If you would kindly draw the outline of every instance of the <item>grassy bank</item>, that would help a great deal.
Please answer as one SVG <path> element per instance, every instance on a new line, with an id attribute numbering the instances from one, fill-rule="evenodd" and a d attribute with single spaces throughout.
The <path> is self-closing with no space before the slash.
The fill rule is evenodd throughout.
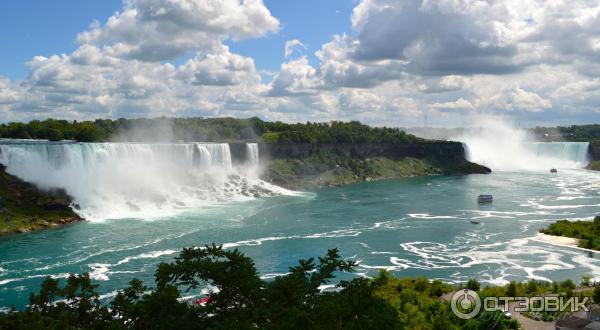
<path id="1" fill-rule="evenodd" d="M 586 167 L 586 169 L 597 171 L 600 171 L 600 160 L 592 160 Z"/>
<path id="2" fill-rule="evenodd" d="M 450 162 L 444 162 L 432 159 L 421 159 L 410 157 L 396 160 L 385 157 L 376 157 L 365 159 L 360 159 L 329 153 L 323 153 L 318 155 L 302 158 L 285 158 L 272 160 L 264 174 L 265 179 L 278 185 L 293 189 L 302 189 L 318 187 L 338 186 L 356 182 L 380 180 L 416 176 L 479 173 L 486 173 L 484 167 L 468 162 L 457 164 Z"/>
<path id="3" fill-rule="evenodd" d="M 4 166 L 0 165 L 0 236 L 6 235 L 11 233 L 26 232 L 39 229 L 52 227 L 81 220 L 81 218 L 71 209 L 70 205 L 71 201 L 64 191 L 56 190 L 45 192 L 38 189 L 34 186 L 19 179 L 7 173 Z"/>
<path id="4" fill-rule="evenodd" d="M 276 159 L 272 161 L 264 176 L 268 180 L 276 184 L 293 189 L 344 185 L 355 182 L 397 178 L 402 177 L 422 175 L 435 175 L 442 174 L 442 170 L 427 161 L 408 157 L 398 161 L 383 157 L 372 158 L 364 160 L 339 157 L 329 161 L 317 156 L 303 159 Z"/>
<path id="5" fill-rule="evenodd" d="M 547 235 L 560 236 L 569 237 L 579 239 L 579 247 L 596 250 L 600 250 L 600 216 L 596 216 L 593 221 L 571 221 L 563 220 L 552 224 L 547 228 L 541 229 L 540 232 Z"/>

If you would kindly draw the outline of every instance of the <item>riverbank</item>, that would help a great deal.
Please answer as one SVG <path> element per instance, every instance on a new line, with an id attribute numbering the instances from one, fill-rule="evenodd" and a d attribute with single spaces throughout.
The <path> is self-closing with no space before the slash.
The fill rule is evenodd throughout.
<path id="1" fill-rule="evenodd" d="M 593 160 L 589 162 L 589 164 L 585 168 L 589 170 L 600 171 L 600 160 Z"/>
<path id="2" fill-rule="evenodd" d="M 555 222 L 548 227 L 540 230 L 543 238 L 555 243 L 598 251 L 600 250 L 600 228 L 600 216 L 596 216 L 593 221 L 571 221 L 563 220 Z"/>
<path id="3" fill-rule="evenodd" d="M 241 190 L 237 191 L 231 185 L 231 178 L 236 175 L 257 174 L 259 167 L 265 169 L 261 178 L 276 185 L 295 190 L 305 190 L 318 187 L 339 186 L 360 181 L 369 181 L 419 176 L 489 173 L 489 169 L 466 160 L 463 144 L 456 142 L 418 140 L 413 142 L 315 143 L 296 142 L 292 143 L 248 143 L 244 142 L 214 143 L 209 147 L 195 143 L 146 146 L 148 151 L 158 159 L 175 159 L 169 172 L 188 171 L 177 164 L 198 164 L 197 171 L 208 172 L 212 166 L 228 180 L 225 184 L 217 179 L 213 191 L 207 191 L 203 198 L 227 201 L 235 194 L 258 197 L 269 195 L 244 189 L 244 181 L 237 180 Z M 3 171 L 5 198 L 7 205 L 0 229 L 3 235 L 40 229 L 81 220 L 70 207 L 72 201 L 66 193 L 72 194 L 76 201 L 84 201 L 91 195 L 111 196 L 120 189 L 112 189 L 124 185 L 139 185 L 139 192 L 147 188 L 144 184 L 148 177 L 164 179 L 164 169 L 153 167 L 151 163 L 139 161 L 136 166 L 140 169 L 150 169 L 147 177 L 134 179 L 136 170 L 118 179 L 122 173 L 115 171 L 105 176 L 114 182 L 107 185 L 92 179 L 94 167 L 85 167 L 85 171 L 90 177 L 72 180 L 69 173 L 78 173 L 88 160 L 104 159 L 105 148 L 112 150 L 113 158 L 109 161 L 119 165 L 121 157 L 141 160 L 139 144 L 132 148 L 129 143 L 85 144 L 74 142 L 47 142 L 41 141 L 11 145 L 9 140 L 0 145 L 2 161 L 14 173 L 19 173 L 19 179 Z M 108 203 L 100 209 L 111 210 L 95 217 L 86 212 L 86 204 L 77 212 L 91 219 L 120 218 L 154 216 L 167 206 L 156 206 L 167 201 L 168 192 L 158 189 L 152 193 L 162 198 L 149 201 L 134 202 L 136 196 L 123 196 Z M 171 206 L 177 210 L 194 208 L 193 202 L 185 203 L 187 191 L 176 199 L 170 191 Z M 41 191 L 32 184 L 40 183 L 39 172 L 47 176 L 49 180 L 41 180 L 48 187 L 63 187 L 64 190 Z M 211 180 L 200 180 L 190 184 L 201 189 L 212 185 Z M 167 154 L 171 151 L 181 151 L 182 146 L 186 153 Z M 208 163 L 198 165 L 203 156 Z M 68 154 L 77 158 L 62 158 Z M 230 170 L 221 172 L 221 166 Z M 98 189 L 105 191 L 98 195 Z"/>
<path id="4" fill-rule="evenodd" d="M 23 233 L 35 230 L 54 227 L 84 220 L 75 213 L 71 207 L 71 200 L 64 190 L 57 189 L 49 191 L 41 191 L 33 185 L 7 173 L 4 166 L 0 164 L 0 236 L 16 233 Z"/>
<path id="5" fill-rule="evenodd" d="M 262 176 L 265 180 L 289 189 L 309 189 L 323 187 L 339 186 L 357 182 L 382 180 L 418 176 L 444 175 L 488 174 L 492 171 L 484 166 L 470 162 L 466 159 L 463 145 L 457 142 L 435 141 L 404 144 L 347 143 L 323 144 L 295 143 L 291 144 L 260 144 L 261 157 L 266 155 L 265 170 Z"/>
<path id="6" fill-rule="evenodd" d="M 545 234 L 540 232 L 535 235 L 535 240 L 549 244 L 562 246 L 579 248 L 580 239 L 570 237 L 556 236 Z"/>

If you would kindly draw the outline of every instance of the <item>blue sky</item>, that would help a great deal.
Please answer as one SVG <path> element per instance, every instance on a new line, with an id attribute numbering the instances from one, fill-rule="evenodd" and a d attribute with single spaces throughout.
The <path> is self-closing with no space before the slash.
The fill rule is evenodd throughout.
<path id="1" fill-rule="evenodd" d="M 39 55 L 48 55 L 73 52 L 78 46 L 75 41 L 76 34 L 86 29 L 94 19 L 104 21 L 117 10 L 121 7 L 121 0 L 104 0 L 100 1 L 86 0 L 60 0 L 52 1 L 21 0 L 2 2 L 0 13 L 0 44 L 5 45 L 0 53 L 0 73 L 12 79 L 22 79 L 30 72 L 24 64 L 34 56 Z"/>
<path id="2" fill-rule="evenodd" d="M 350 21 L 350 15 L 355 1 L 347 0 L 324 0 L 292 1 L 271 0 L 264 3 L 270 9 L 274 16 L 279 18 L 282 23 L 282 29 L 280 33 L 268 36 L 265 38 L 249 40 L 240 43 L 230 42 L 232 51 L 248 56 L 254 57 L 256 63 L 259 68 L 270 70 L 278 70 L 284 58 L 283 48 L 287 40 L 299 38 L 308 48 L 304 53 L 310 57 L 312 63 L 317 63 L 313 53 L 325 43 L 331 40 L 332 35 L 343 33 L 352 33 Z"/>
<path id="3" fill-rule="evenodd" d="M 95 20 L 103 22 L 122 7 L 122 0 L 57 0 L 51 1 L 29 0 L 3 2 L 0 14 L 0 44 L 11 45 L 0 52 L 0 74 L 14 80 L 26 77 L 29 71 L 25 63 L 37 55 L 48 56 L 54 54 L 70 53 L 78 48 L 75 38 L 78 33 L 86 29 Z M 308 48 L 305 52 L 310 58 L 312 63 L 316 63 L 313 53 L 323 44 L 329 41 L 334 34 L 351 33 L 350 15 L 355 3 L 350 0 L 314 0 L 294 1 L 268 0 L 264 3 L 275 16 L 283 22 L 280 33 L 270 35 L 263 38 L 247 40 L 240 42 L 227 42 L 233 52 L 253 57 L 259 69 L 277 71 L 283 60 L 285 42 L 290 39 L 301 39 Z"/>
<path id="4" fill-rule="evenodd" d="M 266 120 L 299 121 L 357 120 L 376 125 L 401 126 L 462 126 L 476 124 L 477 115 L 503 117 L 523 126 L 594 123 L 600 120 L 600 6 L 596 0 L 498 0 L 490 1 L 362 0 L 292 1 L 270 0 L 101 0 L 68 0 L 46 1 L 23 0 L 0 3 L 0 122 L 50 118 L 79 119 L 170 116 L 239 117 L 258 116 Z"/>

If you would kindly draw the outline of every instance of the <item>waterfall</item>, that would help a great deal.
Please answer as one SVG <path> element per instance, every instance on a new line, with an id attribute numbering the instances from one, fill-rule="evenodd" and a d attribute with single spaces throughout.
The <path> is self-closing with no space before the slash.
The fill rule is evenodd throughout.
<path id="1" fill-rule="evenodd" d="M 257 166 L 259 163 L 259 151 L 258 144 L 256 143 L 246 143 L 246 150 L 248 163 L 252 166 Z"/>
<path id="2" fill-rule="evenodd" d="M 232 164 L 231 155 L 228 143 L 197 143 L 196 146 L 200 152 L 201 158 L 201 164 L 204 166 L 221 166 L 224 168 L 229 170 L 232 169 Z"/>
<path id="3" fill-rule="evenodd" d="M 536 157 L 545 158 L 552 158 L 564 161 L 572 162 L 577 167 L 585 166 L 589 162 L 588 156 L 589 142 L 536 142 L 534 143 L 526 143 L 525 145 L 527 149 L 534 153 Z"/>
<path id="4" fill-rule="evenodd" d="M 486 141 L 474 139 L 467 139 L 463 143 L 467 159 L 474 162 L 490 167 L 493 170 L 522 170 L 547 171 L 551 168 L 568 169 L 581 168 L 587 165 L 588 161 L 588 151 L 589 143 L 585 142 L 526 142 L 515 144 L 508 144 L 500 139 L 495 141 Z"/>
<path id="5" fill-rule="evenodd" d="M 548 171 L 552 168 L 563 169 L 572 169 L 581 168 L 587 165 L 589 144 L 585 142 L 534 142 L 528 131 L 515 127 L 512 123 L 500 118 L 488 116 L 480 116 L 475 118 L 479 128 L 465 131 L 459 136 L 452 137 L 451 139 L 463 142 L 468 160 L 487 166 L 493 170 L 525 171 Z"/>
<path id="6" fill-rule="evenodd" d="M 53 188 L 64 188 L 72 196 L 79 207 L 78 213 L 88 219 L 127 218 L 148 218 L 168 216 L 178 211 L 212 205 L 218 203 L 286 193 L 283 189 L 259 180 L 253 166 L 233 167 L 229 145 L 225 143 L 92 143 L 25 141 L 6 141 L 0 141 L 0 162 L 7 167 L 7 172 L 44 189 Z M 250 143 L 247 148 L 250 152 L 249 166 L 258 163 L 258 146 Z"/>

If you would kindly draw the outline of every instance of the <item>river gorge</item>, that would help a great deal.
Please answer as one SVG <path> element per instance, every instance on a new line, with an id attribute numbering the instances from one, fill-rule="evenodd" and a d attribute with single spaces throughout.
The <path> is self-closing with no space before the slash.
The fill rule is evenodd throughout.
<path id="1" fill-rule="evenodd" d="M 586 273 L 600 280 L 600 261 L 597 253 L 544 241 L 537 234 L 539 229 L 559 219 L 590 219 L 600 211 L 600 173 L 583 169 L 589 157 L 587 143 L 528 143 L 516 149 L 490 151 L 489 146 L 465 137 L 464 146 L 468 159 L 492 168 L 493 173 L 452 176 L 420 176 L 301 191 L 285 189 L 260 179 L 261 165 L 268 156 L 260 144 L 199 143 L 154 144 L 132 143 L 58 143 L 13 141 L 0 144 L 0 161 L 9 173 L 44 188 L 61 186 L 71 195 L 77 213 L 89 221 L 52 229 L 0 238 L 0 306 L 25 306 L 30 291 L 35 291 L 45 276 L 64 278 L 70 273 L 89 273 L 94 280 L 100 282 L 103 297 L 112 296 L 133 277 L 149 281 L 158 262 L 171 260 L 181 248 L 217 242 L 228 248 L 239 248 L 255 260 L 263 278 L 270 278 L 286 272 L 298 259 L 321 255 L 329 248 L 338 247 L 343 256 L 360 262 L 353 276 L 373 276 L 380 269 L 386 269 L 399 276 L 424 276 L 455 283 L 476 277 L 485 283 L 498 284 L 530 278 L 546 280 L 578 279 Z M 486 205 L 477 204 L 477 196 L 484 193 L 494 194 L 494 203 Z M 548 173 L 551 167 L 558 168 L 558 173 Z"/>

